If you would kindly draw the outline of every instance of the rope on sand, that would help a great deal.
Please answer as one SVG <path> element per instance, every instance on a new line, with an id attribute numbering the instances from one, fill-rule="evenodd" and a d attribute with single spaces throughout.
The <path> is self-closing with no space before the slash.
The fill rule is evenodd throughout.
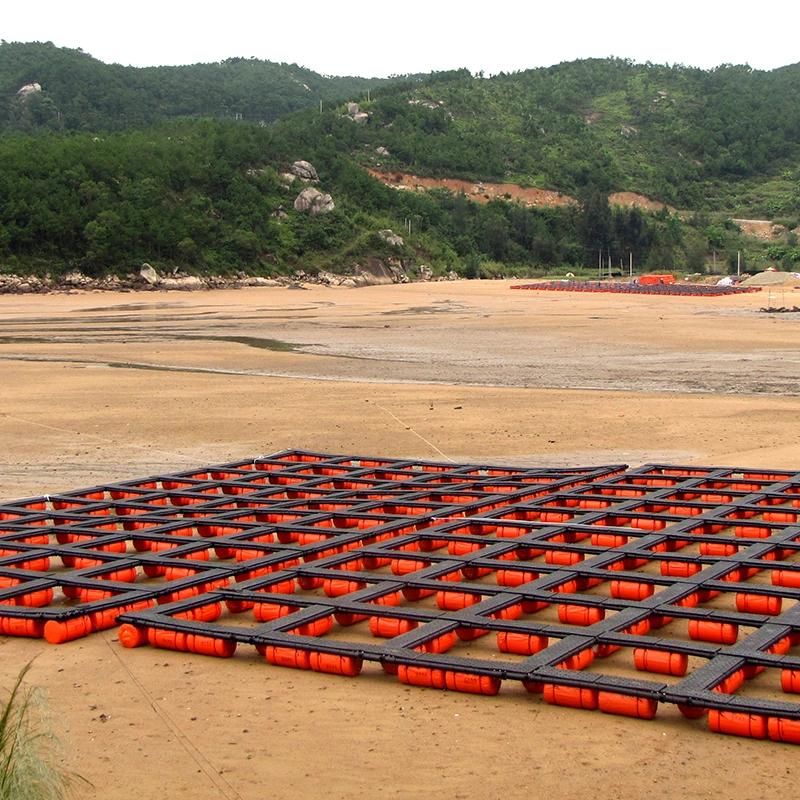
<path id="1" fill-rule="evenodd" d="M 415 435 L 439 455 L 451 463 L 455 463 L 454 459 L 445 454 L 440 448 L 419 433 L 412 427 L 398 417 L 391 411 L 378 403 L 374 403 L 377 407 L 393 418 L 398 423 Z"/>

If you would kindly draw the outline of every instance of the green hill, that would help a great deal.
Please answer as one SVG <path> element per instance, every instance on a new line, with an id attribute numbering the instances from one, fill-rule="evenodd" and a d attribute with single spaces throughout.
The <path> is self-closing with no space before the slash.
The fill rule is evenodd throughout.
<path id="1" fill-rule="evenodd" d="M 365 142 L 388 148 L 395 166 L 427 174 L 517 182 L 577 194 L 587 184 L 611 191 L 635 191 L 682 208 L 724 209 L 747 203 L 747 193 L 768 180 L 786 183 L 764 191 L 764 213 L 792 213 L 798 206 L 797 180 L 800 161 L 800 64 L 767 73 L 740 66 L 726 66 L 710 71 L 675 66 L 639 65 L 617 59 L 594 59 L 483 79 L 460 74 L 452 80 L 422 83 L 404 92 L 384 93 L 367 108 L 374 114 L 362 135 Z"/>
<path id="2" fill-rule="evenodd" d="M 41 44 L 0 44 L 0 238 L 0 268 L 7 270 L 126 270 L 144 261 L 202 272 L 248 271 L 266 275 L 296 268 L 348 270 L 372 257 L 470 274 L 590 267 L 602 258 L 658 269 L 704 270 L 711 263 L 729 266 L 743 250 L 746 266 L 800 265 L 796 228 L 800 211 L 800 64 L 767 73 L 730 65 L 711 71 L 608 60 L 588 60 L 485 79 L 462 70 L 381 82 L 357 78 L 326 78 L 296 66 L 235 58 L 219 64 L 137 69 L 103 64 L 81 52 Z M 576 206 L 534 209 L 501 200 L 482 205 L 442 191 L 420 193 L 393 190 L 367 175 L 365 167 L 435 176 L 502 181 L 559 190 L 577 198 Z M 319 189 L 334 196 L 334 211 L 314 217 L 293 207 L 302 184 L 290 184 L 281 175 L 298 159 L 312 160 L 319 173 Z M 768 243 L 745 239 L 730 217 L 776 218 L 785 224 L 785 234 Z M 650 213 L 607 206 L 611 191 L 635 191 L 685 211 Z M 398 232 L 411 228 L 402 247 L 388 245 L 377 232 L 388 227 Z M 34 81 L 42 88 L 19 96 L 19 88 Z M 356 122 L 347 101 L 358 101 L 362 113 Z"/>
<path id="3" fill-rule="evenodd" d="M 101 132 L 141 127 L 175 118 L 190 117 L 239 119 L 256 123 L 269 122 L 297 110 L 340 101 L 386 84 L 388 80 L 353 77 L 327 77 L 293 64 L 281 64 L 255 59 L 231 58 L 219 63 L 169 67 L 137 68 L 104 63 L 79 50 L 59 48 L 49 43 L 1 43 L 0 48 L 0 131 L 30 131 L 42 128 L 53 130 Z M 42 91 L 23 99 L 18 96 L 19 88 L 38 82 Z"/>

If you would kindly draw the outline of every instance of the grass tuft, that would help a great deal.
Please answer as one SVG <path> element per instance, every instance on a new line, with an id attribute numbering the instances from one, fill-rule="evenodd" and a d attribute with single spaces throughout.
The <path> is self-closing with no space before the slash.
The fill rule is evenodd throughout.
<path id="1" fill-rule="evenodd" d="M 20 672 L 6 700 L 0 703 L 0 800 L 60 800 L 67 797 L 76 781 L 86 782 L 64 769 L 60 742 L 52 731 L 43 693 L 40 689 L 24 686 L 24 679 L 31 666 L 29 662 Z"/>

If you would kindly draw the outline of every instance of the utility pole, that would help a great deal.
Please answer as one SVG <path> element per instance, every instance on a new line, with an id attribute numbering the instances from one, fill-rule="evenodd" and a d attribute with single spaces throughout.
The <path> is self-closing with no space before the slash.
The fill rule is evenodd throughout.
<path id="1" fill-rule="evenodd" d="M 322 99 L 320 99 L 319 104 L 319 111 L 321 115 L 323 112 L 323 103 Z"/>
<path id="2" fill-rule="evenodd" d="M 600 248 L 598 251 L 598 280 L 602 279 L 602 251 Z"/>
<path id="3" fill-rule="evenodd" d="M 741 251 L 737 251 L 737 276 L 741 276 Z"/>
<path id="4" fill-rule="evenodd" d="M 633 262 L 632 251 L 630 251 L 629 254 L 629 276 L 632 280 L 633 276 Z"/>

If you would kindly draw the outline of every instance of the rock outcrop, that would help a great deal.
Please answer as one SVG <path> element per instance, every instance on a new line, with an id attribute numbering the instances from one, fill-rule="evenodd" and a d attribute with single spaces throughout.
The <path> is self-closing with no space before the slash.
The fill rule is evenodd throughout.
<path id="1" fill-rule="evenodd" d="M 294 202 L 294 207 L 296 211 L 307 213 L 313 216 L 329 213 L 334 210 L 335 204 L 331 196 L 320 191 L 313 187 L 307 187 L 298 195 Z"/>
<path id="2" fill-rule="evenodd" d="M 309 162 L 302 160 L 298 160 L 293 163 L 290 168 L 290 173 L 302 180 L 313 182 L 318 182 L 319 178 L 318 174 L 314 166 Z"/>
<path id="3" fill-rule="evenodd" d="M 283 285 L 282 283 L 277 280 L 273 279 L 256 276 L 250 276 L 239 279 L 239 285 L 243 287 L 277 287 Z"/>
<path id="4" fill-rule="evenodd" d="M 153 286 L 159 284 L 160 278 L 155 269 L 150 265 L 144 262 L 139 271 L 139 276 L 148 284 Z"/>
<path id="5" fill-rule="evenodd" d="M 84 288 L 90 286 L 93 282 L 93 280 L 79 271 L 73 270 L 64 275 L 62 279 L 63 283 L 69 286 L 77 288 Z"/>
<path id="6" fill-rule="evenodd" d="M 358 124 L 365 124 L 369 119 L 370 113 L 361 111 L 358 103 L 352 102 L 348 102 L 346 107 L 347 111 L 346 116 Z"/>
<path id="7" fill-rule="evenodd" d="M 399 248 L 403 247 L 405 243 L 403 238 L 395 233 L 390 229 L 379 230 L 378 234 L 382 240 L 391 246 Z"/>
<path id="8" fill-rule="evenodd" d="M 206 281 L 197 276 L 183 276 L 181 277 L 175 277 L 165 278 L 161 280 L 158 286 L 163 289 L 182 290 L 196 290 L 206 288 Z"/>
<path id="9" fill-rule="evenodd" d="M 352 275 L 341 275 L 322 270 L 315 274 L 297 270 L 292 275 L 269 278 L 247 275 L 244 271 L 232 276 L 194 276 L 181 273 L 176 269 L 170 276 L 162 277 L 147 263 L 141 269 L 123 276 L 111 275 L 93 278 L 76 271 L 60 277 L 0 273 L 0 294 L 61 293 L 75 294 L 80 292 L 179 291 L 215 289 L 258 288 L 304 288 L 308 285 L 325 285 L 334 287 L 351 288 L 383 284 L 404 283 L 409 281 L 408 271 L 416 269 L 420 280 L 455 280 L 459 277 L 452 271 L 444 278 L 434 278 L 429 266 L 414 267 L 413 260 L 369 257 L 363 264 L 355 265 Z M 152 280 L 155 275 L 154 284 L 143 278 L 142 270 Z"/>
<path id="10" fill-rule="evenodd" d="M 17 93 L 17 97 L 20 99 L 25 99 L 31 96 L 42 92 L 42 87 L 37 81 L 21 86 Z"/>

